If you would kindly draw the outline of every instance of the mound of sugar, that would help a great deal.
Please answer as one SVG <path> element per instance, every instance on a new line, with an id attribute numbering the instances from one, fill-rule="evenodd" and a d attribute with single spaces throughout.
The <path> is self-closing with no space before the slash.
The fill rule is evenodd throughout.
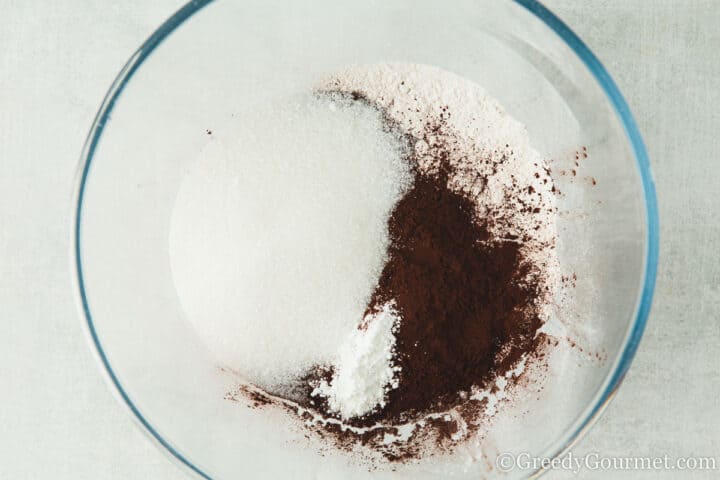
<path id="1" fill-rule="evenodd" d="M 221 364 L 235 371 L 249 381 L 269 389 L 278 388 L 317 364 L 336 364 L 339 344 L 358 326 L 385 261 L 388 239 L 387 224 L 390 211 L 412 181 L 408 166 L 403 158 L 404 145 L 399 136 L 387 130 L 378 111 L 362 103 L 309 94 L 296 96 L 262 110 L 246 114 L 224 132 L 215 131 L 197 161 L 191 165 L 180 187 L 173 213 L 169 240 L 171 267 L 180 302 L 199 336 Z"/>

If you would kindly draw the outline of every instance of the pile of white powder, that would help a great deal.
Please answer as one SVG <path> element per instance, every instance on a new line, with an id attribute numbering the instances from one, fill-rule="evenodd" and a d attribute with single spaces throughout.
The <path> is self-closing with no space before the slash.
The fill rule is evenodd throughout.
<path id="1" fill-rule="evenodd" d="M 394 348 L 396 340 L 394 334 L 400 320 L 392 302 L 384 305 L 380 311 L 366 316 L 360 328 L 356 329 L 339 347 L 339 357 L 334 364 L 335 374 L 330 382 L 323 381 L 310 395 L 326 397 L 331 411 L 339 413 L 342 418 L 346 419 L 363 416 L 379 407 L 384 407 L 387 392 L 398 386 L 397 374 L 400 368 L 394 365 Z"/>
<path id="2" fill-rule="evenodd" d="M 397 386 L 398 373 L 393 358 L 396 328 L 401 321 L 391 304 L 363 319 L 364 310 L 385 262 L 388 243 L 387 222 L 393 206 L 410 185 L 410 170 L 404 159 L 405 142 L 386 128 L 388 119 L 403 133 L 420 140 L 415 143 L 421 173 L 432 173 L 439 166 L 431 153 L 435 142 L 425 131 L 426 119 L 443 119 L 453 136 L 459 154 L 448 159 L 455 169 L 448 186 L 471 197 L 480 217 L 508 208 L 507 199 L 512 195 L 532 206 L 544 206 L 541 213 L 530 210 L 501 218 L 492 227 L 499 238 L 529 237 L 524 245 L 526 257 L 548 267 L 548 282 L 554 283 L 557 261 L 549 245 L 556 235 L 554 215 L 549 207 L 555 203 L 551 185 L 534 175 L 543 160 L 530 146 L 525 127 L 513 119 L 475 83 L 436 68 L 409 64 L 385 64 L 353 68 L 331 75 L 316 86 L 318 92 L 360 93 L 365 102 L 346 102 L 327 95 L 294 97 L 264 110 L 245 115 L 238 124 L 214 134 L 198 161 L 191 166 L 179 190 L 170 237 L 172 269 L 181 303 L 201 338 L 222 364 L 264 389 L 277 389 L 318 365 L 333 367 L 333 378 L 318 385 L 312 395 L 326 398 L 330 409 L 346 419 L 361 416 L 383 406 L 387 392 Z M 473 157 L 496 159 L 503 167 L 494 172 L 466 160 Z"/>

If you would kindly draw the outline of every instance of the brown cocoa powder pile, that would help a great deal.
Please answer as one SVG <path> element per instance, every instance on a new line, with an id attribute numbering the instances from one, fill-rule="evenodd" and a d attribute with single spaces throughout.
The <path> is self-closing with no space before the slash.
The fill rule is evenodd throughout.
<path id="1" fill-rule="evenodd" d="M 519 243 L 512 241 L 493 241 L 483 220 L 474 218 L 474 207 L 471 201 L 447 188 L 447 172 L 443 170 L 436 177 L 418 176 L 413 187 L 398 203 L 389 220 L 391 243 L 386 264 L 368 310 L 372 311 L 394 299 L 401 320 L 396 335 L 396 364 L 401 367 L 398 388 L 390 391 L 384 408 L 370 417 L 369 421 L 406 421 L 420 414 L 444 411 L 461 401 L 473 386 L 483 386 L 497 373 L 509 369 L 532 347 L 536 332 L 543 323 L 534 310 L 538 286 L 528 274 L 531 267 L 523 258 Z"/>

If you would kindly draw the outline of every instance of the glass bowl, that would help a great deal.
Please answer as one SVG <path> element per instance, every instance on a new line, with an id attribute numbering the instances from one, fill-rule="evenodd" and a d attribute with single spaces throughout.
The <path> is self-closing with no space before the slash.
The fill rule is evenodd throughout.
<path id="1" fill-rule="evenodd" d="M 569 342 L 581 346 L 570 349 L 564 367 L 554 372 L 537 400 L 528 400 L 524 414 L 497 421 L 496 431 L 487 435 L 482 460 L 451 471 L 427 461 L 394 471 L 381 468 L 372 474 L 387 479 L 403 474 L 418 478 L 528 477 L 543 473 L 536 465 L 504 467 L 497 462 L 504 454 L 554 458 L 570 447 L 600 415 L 627 372 L 643 332 L 651 303 L 658 255 L 658 219 L 653 183 L 643 142 L 628 107 L 609 75 L 589 49 L 556 17 L 535 0 L 459 0 L 450 8 L 438 1 L 339 2 L 335 1 L 193 0 L 171 17 L 135 52 L 112 85 L 89 133 L 77 175 L 73 252 L 78 297 L 89 338 L 113 390 L 145 432 L 186 470 L 206 479 L 252 478 L 363 478 L 371 474 L 339 455 L 321 455 L 296 432 L 284 428 L 280 417 L 246 408 L 224 399 L 234 380 L 220 369 L 184 317 L 172 279 L 168 251 L 169 220 L 182 174 L 208 141 L 208 131 L 288 90 L 301 89 L 319 75 L 348 65 L 398 61 L 436 65 L 479 83 L 526 127 L 535 148 L 551 161 L 554 180 L 561 190 L 558 251 L 565 273 L 577 273 L 576 287 L 569 289 L 573 307 L 559 313 L 570 320 Z M 584 160 L 576 175 L 569 175 L 578 155 Z"/>

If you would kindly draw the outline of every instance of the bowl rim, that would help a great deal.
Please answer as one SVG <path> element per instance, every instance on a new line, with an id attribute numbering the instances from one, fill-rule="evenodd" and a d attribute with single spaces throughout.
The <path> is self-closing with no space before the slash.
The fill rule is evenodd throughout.
<path id="1" fill-rule="evenodd" d="M 646 219 L 646 237 L 643 285 L 633 321 L 626 334 L 622 349 L 593 402 L 547 453 L 547 458 L 558 458 L 573 447 L 596 422 L 616 393 L 633 360 L 646 325 L 652 302 L 656 278 L 659 253 L 659 223 L 657 199 L 648 154 L 635 120 L 628 105 L 614 81 L 599 60 L 578 36 L 561 20 L 537 0 L 509 0 L 530 12 L 563 40 L 584 64 L 605 93 L 624 129 L 633 152 L 643 188 Z M 101 345 L 88 303 L 82 269 L 80 232 L 84 194 L 90 166 L 105 125 L 116 102 L 133 75 L 152 52 L 178 27 L 214 0 L 190 0 L 155 30 L 133 54 L 118 74 L 106 94 L 93 122 L 83 147 L 75 177 L 73 226 L 71 234 L 71 264 L 76 301 L 82 317 L 84 330 L 108 383 L 118 399 L 129 411 L 139 427 L 157 446 L 177 464 L 183 465 L 200 478 L 213 480 L 212 476 L 184 455 L 156 430 L 131 399 L 115 373 Z M 530 473 L 528 478 L 535 478 L 546 472 L 541 468 Z"/>

